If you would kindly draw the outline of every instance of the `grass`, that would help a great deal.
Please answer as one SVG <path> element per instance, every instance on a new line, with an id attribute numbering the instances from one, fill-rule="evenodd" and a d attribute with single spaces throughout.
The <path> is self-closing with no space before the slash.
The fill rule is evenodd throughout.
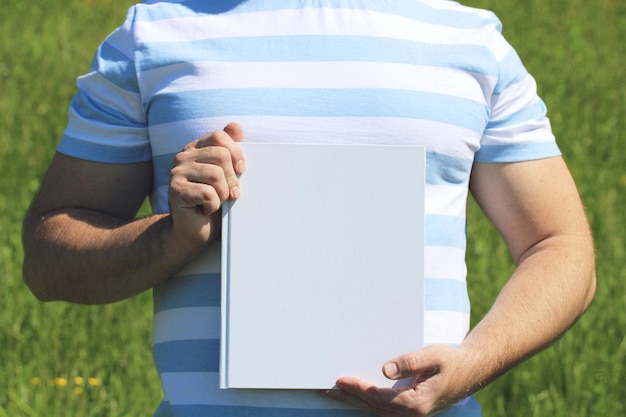
<path id="1" fill-rule="evenodd" d="M 623 133 L 626 128 L 626 59 L 626 4 L 620 0 L 589 2 L 577 0 L 532 1 L 524 2 L 484 0 L 471 3 L 495 10 L 503 21 L 505 34 L 538 82 L 540 93 L 546 102 L 558 141 L 580 189 L 596 239 L 598 288 L 594 303 L 585 316 L 555 345 L 502 378 L 479 394 L 488 416 L 595 416 L 626 415 L 626 317 L 622 312 L 626 305 L 625 274 L 626 205 L 626 152 Z M 475 320 L 482 314 L 506 277 L 506 254 L 499 239 L 491 232 L 481 233 L 489 227 L 474 206 L 469 219 L 476 220 L 468 230 L 471 237 L 468 259 Z"/>
<path id="2" fill-rule="evenodd" d="M 21 219 L 66 123 L 66 107 L 73 94 L 75 77 L 84 72 L 99 41 L 122 21 L 129 0 L 42 0 L 35 2 L 4 0 L 0 20 L 0 81 L 0 167 L 0 267 L 3 310 L 0 319 L 0 416 L 150 416 L 160 396 L 158 380 L 150 355 L 151 301 L 149 293 L 127 301 L 106 306 L 84 307 L 61 303 L 38 303 L 21 283 Z M 626 280 L 626 146 L 624 135 L 626 128 L 626 4 L 621 0 L 525 0 L 469 0 L 465 3 L 495 10 L 503 22 L 506 35 L 537 80 L 560 145 L 578 183 L 597 242 L 599 284 L 596 299 L 587 314 L 554 345 L 478 393 L 487 417 L 538 416 L 569 417 L 626 415 L 626 292 L 623 287 Z M 474 323 L 484 314 L 512 267 L 503 243 L 473 203 L 470 208 L 468 261 Z"/>
<path id="3" fill-rule="evenodd" d="M 94 50 L 102 38 L 122 21 L 130 1 L 68 1 L 45 0 L 30 4 L 15 0 L 5 1 L 0 19 L 0 76 L 3 88 L 0 97 L 0 162 L 2 169 L 0 184 L 0 271 L 2 278 L 3 309 L 0 315 L 0 409 L 0 416 L 126 416 L 151 415 L 160 397 L 160 389 L 149 349 L 151 333 L 151 299 L 148 293 L 129 301 L 106 306 L 84 307 L 61 303 L 43 304 L 36 301 L 21 282 L 20 268 L 22 253 L 20 241 L 21 219 L 53 152 L 67 119 L 67 106 L 74 92 L 76 76 L 87 70 Z"/>

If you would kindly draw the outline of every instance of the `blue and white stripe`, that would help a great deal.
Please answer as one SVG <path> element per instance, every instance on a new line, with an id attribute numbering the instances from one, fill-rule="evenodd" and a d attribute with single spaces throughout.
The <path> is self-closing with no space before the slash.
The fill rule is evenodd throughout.
<path id="1" fill-rule="evenodd" d="M 554 156 L 559 153 L 534 82 L 500 32 L 500 22 L 491 12 L 463 7 L 453 1 L 429 0 L 221 0 L 147 1 L 130 9 L 126 22 L 105 40 L 97 52 L 90 72 L 78 80 L 79 91 L 70 107 L 70 122 L 57 150 L 72 156 L 109 163 L 129 163 L 152 160 L 155 174 L 152 202 L 155 212 L 166 212 L 169 171 L 174 155 L 187 143 L 237 120 L 244 128 L 249 142 L 416 144 L 427 148 L 426 199 L 426 325 L 424 339 L 427 344 L 443 343 L 458 346 L 469 329 L 470 306 L 466 287 L 465 246 L 465 214 L 470 172 L 474 162 L 510 162 Z M 363 415 L 308 391 L 218 390 L 220 305 L 219 244 L 215 244 L 203 257 L 154 290 L 154 358 L 162 380 L 164 400 L 155 416 L 217 415 L 222 416 L 359 416 Z M 480 416 L 480 408 L 471 397 L 441 416 Z"/>

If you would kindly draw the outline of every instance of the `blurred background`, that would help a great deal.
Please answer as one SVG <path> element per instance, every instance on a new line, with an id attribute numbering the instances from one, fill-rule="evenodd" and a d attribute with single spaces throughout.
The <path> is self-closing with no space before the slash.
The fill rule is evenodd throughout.
<path id="1" fill-rule="evenodd" d="M 66 124 L 68 104 L 75 91 L 75 78 L 88 70 L 93 53 L 101 40 L 123 21 L 130 0 L 41 0 L 34 2 L 3 0 L 0 16 L 0 416 L 151 416 L 160 398 L 160 388 L 150 353 L 151 297 L 149 293 L 114 305 L 84 307 L 62 303 L 40 303 L 28 292 L 21 279 L 22 250 L 20 240 L 22 218 Z M 626 2 L 622 0 L 467 0 L 464 4 L 494 10 L 502 21 L 505 33 L 538 83 L 562 151 L 579 186 L 596 239 L 598 262 L 598 288 L 595 301 L 585 316 L 557 343 L 478 393 L 486 417 L 541 417 L 626 416 L 626 245 Z M 472 299 L 474 324 L 486 312 L 513 267 L 503 242 L 472 201 L 468 217 L 468 280 Z"/>

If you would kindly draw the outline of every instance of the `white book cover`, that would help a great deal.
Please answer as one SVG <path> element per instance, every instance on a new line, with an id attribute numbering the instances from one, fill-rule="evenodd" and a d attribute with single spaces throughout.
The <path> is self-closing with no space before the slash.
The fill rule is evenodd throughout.
<path id="1" fill-rule="evenodd" d="M 247 170 L 240 178 L 242 198 L 224 205 L 222 231 L 222 303 L 220 388 L 324 389 L 333 387 L 337 378 L 344 376 L 359 377 L 381 386 L 394 386 L 381 372 L 383 362 L 398 355 L 419 349 L 423 344 L 424 294 L 424 220 L 425 149 L 418 146 L 242 143 L 242 148 L 246 156 Z"/>

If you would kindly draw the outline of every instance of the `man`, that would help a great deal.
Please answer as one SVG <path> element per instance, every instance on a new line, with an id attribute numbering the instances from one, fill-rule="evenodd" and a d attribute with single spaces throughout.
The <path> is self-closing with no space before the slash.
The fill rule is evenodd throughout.
<path id="1" fill-rule="evenodd" d="M 210 2 L 198 1 L 146 2 L 130 9 L 126 22 L 100 45 L 90 73 L 78 79 L 79 90 L 71 105 L 69 125 L 24 223 L 24 278 L 39 299 L 92 303 L 114 302 L 153 288 L 155 308 L 153 350 L 165 394 L 156 416 L 361 416 L 365 412 L 383 416 L 427 416 L 441 411 L 443 416 L 480 416 L 480 408 L 471 394 L 557 338 L 586 310 L 595 289 L 593 245 L 581 203 L 569 172 L 561 158 L 533 80 L 501 35 L 499 21 L 490 13 L 439 0 L 391 1 L 306 1 L 234 0 Z M 414 377 L 413 387 L 384 390 L 348 376 L 335 382 L 337 389 L 326 391 L 218 390 L 220 205 L 241 195 L 237 176 L 245 173 L 245 157 L 237 144 L 245 139 L 260 142 L 418 144 L 427 149 L 426 220 L 426 348 L 390 359 L 382 368 L 389 379 Z M 488 314 L 469 332 L 469 305 L 465 283 L 465 205 L 469 190 L 506 240 L 517 267 Z M 155 215 L 139 219 L 134 218 L 145 197 L 150 196 Z M 285 364 L 297 372 L 307 372 L 305 357 L 301 363 Z M 385 190 L 373 190 L 374 198 L 384 199 Z M 380 172 L 394 182 L 393 173 Z"/>

